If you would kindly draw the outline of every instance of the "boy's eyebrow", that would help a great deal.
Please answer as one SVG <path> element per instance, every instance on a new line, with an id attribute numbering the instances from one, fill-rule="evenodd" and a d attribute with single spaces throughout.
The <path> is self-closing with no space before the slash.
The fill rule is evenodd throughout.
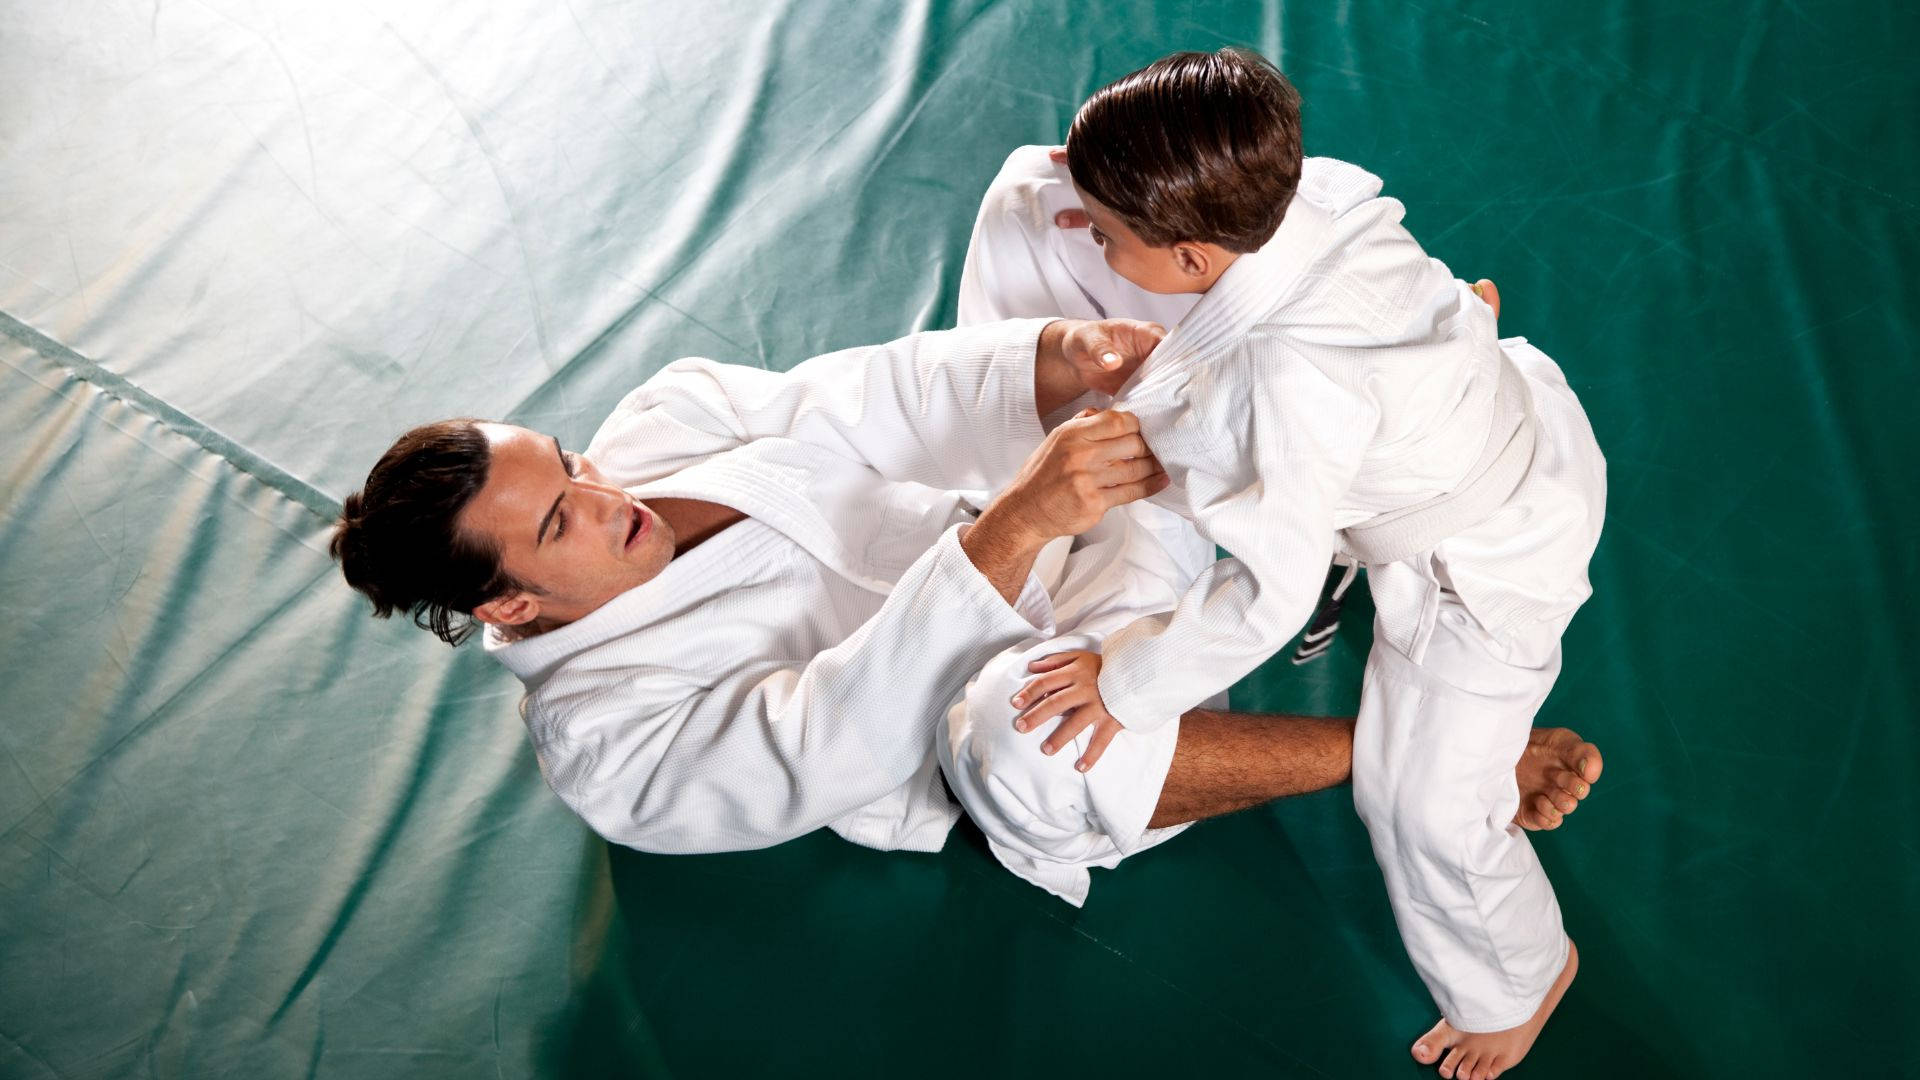
<path id="1" fill-rule="evenodd" d="M 543 544 L 549 527 L 565 494 L 564 490 L 556 498 L 546 514 L 541 521 L 536 538 L 536 548 Z M 567 468 L 564 452 L 557 439 L 553 437 L 552 442 L 557 456 L 564 472 L 571 476 L 571 472 Z"/>

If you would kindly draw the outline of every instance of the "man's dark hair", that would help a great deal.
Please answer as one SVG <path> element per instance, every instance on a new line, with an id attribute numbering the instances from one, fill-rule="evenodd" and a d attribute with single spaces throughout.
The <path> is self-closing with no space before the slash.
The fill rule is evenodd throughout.
<path id="1" fill-rule="evenodd" d="M 403 434 L 373 467 L 362 490 L 347 496 L 329 547 L 350 586 L 371 598 L 377 618 L 406 611 L 417 625 L 456 647 L 475 630 L 471 609 L 525 586 L 504 571 L 498 549 L 488 538 L 464 532 L 456 525 L 457 516 L 486 483 L 491 457 L 489 443 L 475 420 L 462 418 L 423 425 Z"/>
<path id="2" fill-rule="evenodd" d="M 1112 210 L 1146 243 L 1161 248 L 1180 242 L 1210 242 L 1240 254 L 1259 249 L 1276 231 L 1298 186 L 1302 164 L 1300 100 L 1297 91 L 1274 66 L 1253 52 L 1228 47 L 1215 53 L 1185 52 L 1170 55 L 1097 91 L 1078 111 L 1067 139 L 1068 164 L 1076 185 Z"/>

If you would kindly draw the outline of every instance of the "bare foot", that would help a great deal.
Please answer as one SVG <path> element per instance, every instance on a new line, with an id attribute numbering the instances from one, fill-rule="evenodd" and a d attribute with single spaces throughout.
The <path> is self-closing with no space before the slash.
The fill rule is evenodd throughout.
<path id="1" fill-rule="evenodd" d="M 1501 309 L 1500 296 L 1497 287 L 1490 279 L 1480 279 L 1471 286 L 1473 292 L 1491 307 L 1497 320 Z"/>
<path id="2" fill-rule="evenodd" d="M 1412 1046 L 1412 1055 L 1419 1063 L 1429 1065 L 1439 1061 L 1438 1075 L 1446 1080 L 1491 1080 L 1520 1061 L 1530 1049 L 1547 1019 L 1561 1000 L 1577 971 L 1579 955 L 1570 940 L 1565 966 L 1534 1015 L 1521 1025 L 1502 1031 L 1486 1033 L 1456 1032 L 1444 1018 Z"/>
<path id="3" fill-rule="evenodd" d="M 1516 768 L 1516 779 L 1520 796 L 1520 807 L 1513 820 L 1524 829 L 1535 831 L 1557 829 L 1566 815 L 1574 811 L 1600 777 L 1603 765 L 1598 749 L 1567 728 L 1533 728 Z"/>

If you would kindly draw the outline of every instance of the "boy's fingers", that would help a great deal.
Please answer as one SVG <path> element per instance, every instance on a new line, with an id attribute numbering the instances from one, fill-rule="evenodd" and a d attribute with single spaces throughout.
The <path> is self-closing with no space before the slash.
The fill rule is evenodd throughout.
<path id="1" fill-rule="evenodd" d="M 1078 771 L 1087 772 L 1095 765 L 1115 736 L 1123 729 L 1119 722 L 1110 717 L 1096 724 L 1088 748 L 1076 764 Z"/>
<path id="2" fill-rule="evenodd" d="M 1066 148 L 1062 146 L 1050 148 L 1049 153 L 1050 160 L 1056 164 L 1066 164 L 1068 159 Z"/>
<path id="3" fill-rule="evenodd" d="M 1092 717 L 1083 717 L 1083 713 L 1090 711 L 1083 708 L 1076 708 L 1072 713 L 1064 717 L 1061 722 L 1047 738 L 1041 748 L 1043 753 L 1050 755 L 1069 743 L 1083 730 L 1092 723 Z"/>
<path id="4" fill-rule="evenodd" d="M 1016 718 L 1014 725 L 1016 731 L 1024 733 L 1030 731 L 1049 718 L 1066 715 L 1084 703 L 1087 695 L 1080 687 L 1070 687 L 1041 699 Z"/>
<path id="5" fill-rule="evenodd" d="M 1075 659 L 1077 654 L 1072 651 L 1064 651 L 1042 657 L 1029 663 L 1028 670 L 1035 673 L 1055 670 L 1070 663 Z"/>
<path id="6" fill-rule="evenodd" d="M 1085 229 L 1090 227 L 1090 219 L 1084 210 L 1079 208 L 1066 208 L 1055 214 L 1054 221 L 1056 227 L 1063 229 Z"/>
<path id="7" fill-rule="evenodd" d="M 1021 687 L 1009 701 L 1016 708 L 1022 708 L 1040 701 L 1045 696 L 1072 684 L 1076 680 L 1072 671 L 1055 671 L 1031 680 Z"/>
<path id="8" fill-rule="evenodd" d="M 1019 709 L 1039 700 L 1054 689 L 1058 689 L 1057 683 L 1050 684 L 1049 679 L 1057 678 L 1057 676 L 1043 676 L 1030 680 L 1024 684 L 1010 697 L 1009 702 L 1014 708 Z"/>

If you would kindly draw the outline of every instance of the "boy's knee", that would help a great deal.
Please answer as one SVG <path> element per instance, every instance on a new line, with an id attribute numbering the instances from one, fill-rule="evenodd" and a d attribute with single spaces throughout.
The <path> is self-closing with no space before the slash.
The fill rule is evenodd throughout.
<path id="1" fill-rule="evenodd" d="M 1042 184 L 1057 178 L 1059 168 L 1048 158 L 1049 146 L 1021 146 L 1011 153 L 983 196 L 980 212 L 980 220 L 987 223 L 1019 220 L 1036 229 L 1045 223 L 1036 220 L 1040 210 L 1036 192 Z"/>

